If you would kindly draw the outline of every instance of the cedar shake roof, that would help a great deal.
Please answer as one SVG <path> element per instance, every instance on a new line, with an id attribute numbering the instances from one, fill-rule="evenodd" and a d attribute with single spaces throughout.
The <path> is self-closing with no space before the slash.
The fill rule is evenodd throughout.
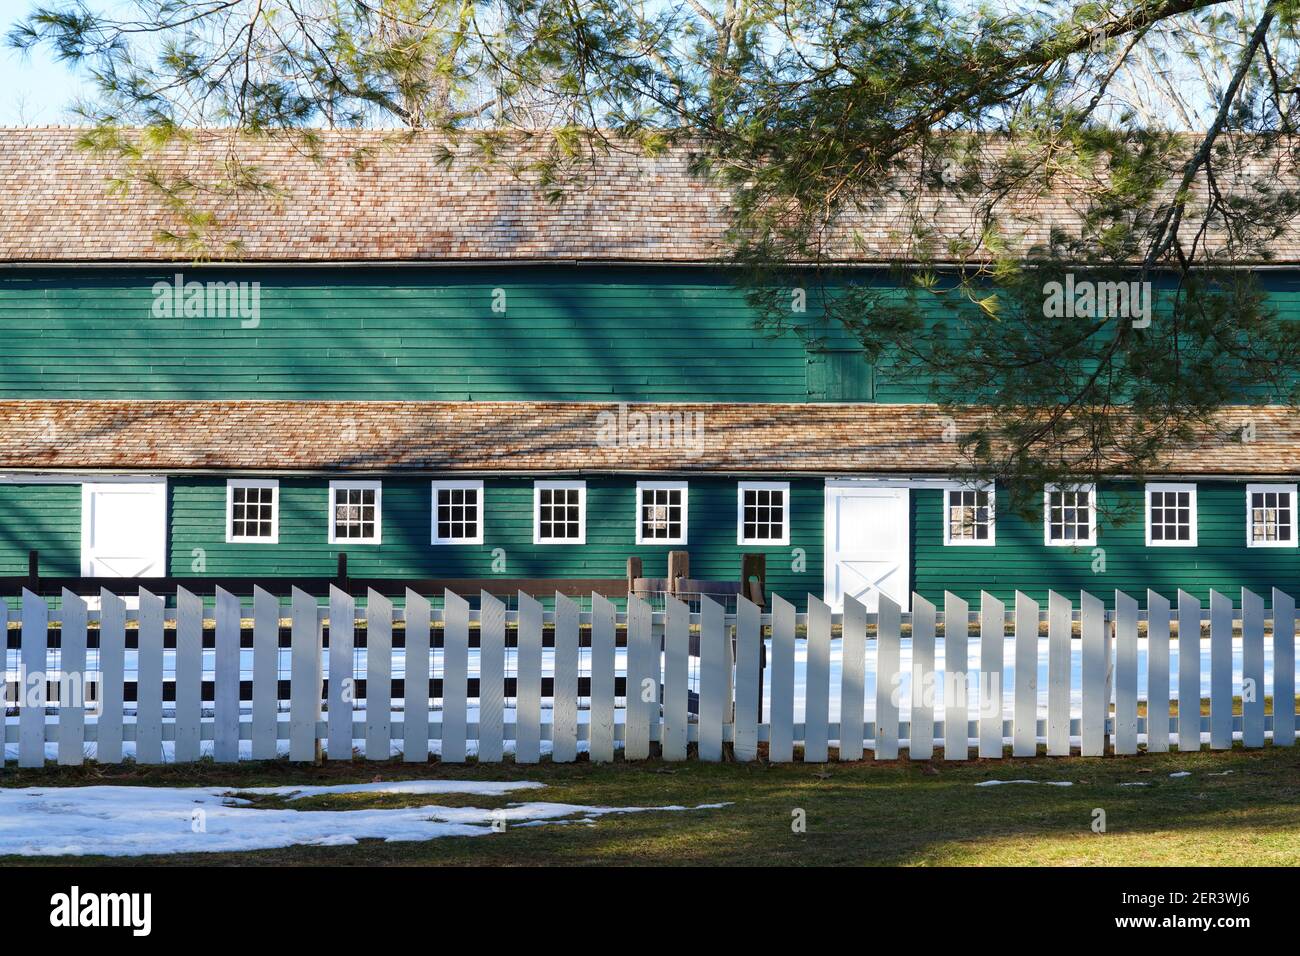
<path id="1" fill-rule="evenodd" d="M 167 180 L 200 186 L 195 207 L 216 216 L 205 255 L 247 262 L 444 262 L 564 260 L 642 262 L 711 262 L 725 258 L 729 195 L 720 185 L 691 173 L 691 149 L 678 146 L 652 158 L 630 150 L 599 153 L 564 190 L 562 202 L 550 202 L 528 166 L 538 158 L 535 145 L 502 146 L 496 162 L 485 164 L 476 148 L 435 133 L 404 135 L 374 131 L 322 131 L 318 158 L 289 141 L 257 139 L 233 147 L 228 133 L 197 131 L 191 144 L 171 144 L 147 162 Z M 159 236 L 167 231 L 184 236 L 186 228 L 155 191 L 135 183 L 124 195 L 109 185 L 123 171 L 119 161 L 90 154 L 76 146 L 81 129 L 0 129 L 0 263 L 190 261 L 196 253 Z M 823 239 L 826 261 L 879 263 L 915 259 L 914 224 L 925 224 L 928 250 L 940 261 L 955 259 L 950 243 L 978 244 L 985 225 L 971 204 L 950 192 L 935 190 L 909 205 L 900 198 L 866 210 L 847 210 Z M 1053 227 L 1076 231 L 1089 183 L 1058 180 L 1050 196 L 1028 181 L 1003 200 L 1002 236 L 1024 248 L 1044 240 Z M 280 199 L 212 189 L 232 151 L 285 193 Z M 1289 232 L 1269 243 L 1273 262 L 1300 262 L 1300 233 Z M 1267 160 L 1252 160 L 1240 181 L 1221 172 L 1220 186 L 1247 190 L 1265 171 Z M 1217 246 L 1213 229 L 1204 242 Z"/>
<path id="2" fill-rule="evenodd" d="M 0 469 L 409 473 L 585 473 L 942 474 L 961 465 L 956 445 L 944 436 L 949 420 L 936 405 L 820 404 L 643 404 L 532 402 L 469 403 L 441 402 L 0 400 Z M 1224 412 L 1221 431 L 1169 456 L 1161 470 L 1167 474 L 1240 476 L 1300 473 L 1300 416 L 1283 407 L 1235 407 Z M 1255 439 L 1247 444 L 1235 439 L 1248 422 L 1255 426 Z M 670 440 L 655 442 L 653 420 Z M 650 428 L 638 436 L 638 422 Z"/>

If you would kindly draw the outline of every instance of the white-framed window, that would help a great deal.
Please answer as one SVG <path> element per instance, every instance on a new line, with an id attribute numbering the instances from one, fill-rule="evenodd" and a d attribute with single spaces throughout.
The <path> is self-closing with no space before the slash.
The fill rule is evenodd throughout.
<path id="1" fill-rule="evenodd" d="M 637 487 L 636 545 L 671 544 L 683 545 L 688 543 L 688 482 L 671 482 L 639 481 Z"/>
<path id="2" fill-rule="evenodd" d="M 382 540 L 382 485 L 381 481 L 342 480 L 329 482 L 329 544 L 380 544 Z"/>
<path id="3" fill-rule="evenodd" d="M 779 546 L 788 545 L 790 530 L 789 482 L 740 482 L 738 486 L 737 545 Z"/>
<path id="4" fill-rule="evenodd" d="M 263 479 L 240 478 L 227 480 L 227 506 L 226 543 L 245 543 L 278 544 L 278 479 Z"/>
<path id="5" fill-rule="evenodd" d="M 1197 545 L 1197 491 L 1195 483 L 1152 483 L 1146 485 L 1145 495 L 1146 499 L 1146 545 L 1160 547 L 1193 547 Z"/>
<path id="6" fill-rule="evenodd" d="M 478 480 L 431 481 L 431 545 L 448 545 L 463 544 L 480 545 L 484 542 L 483 529 L 484 508 L 483 495 L 483 482 Z"/>
<path id="7" fill-rule="evenodd" d="M 1295 547 L 1297 543 L 1296 524 L 1296 506 L 1297 484 L 1248 484 L 1246 490 L 1247 547 Z"/>
<path id="8" fill-rule="evenodd" d="M 1044 539 L 1047 546 L 1090 546 L 1096 544 L 1096 487 L 1090 484 L 1064 486 L 1048 485 L 1044 493 Z"/>
<path id="9" fill-rule="evenodd" d="M 534 486 L 534 544 L 585 544 L 586 481 L 535 481 Z"/>
<path id="10" fill-rule="evenodd" d="M 995 544 L 995 487 L 991 484 L 978 487 L 962 487 L 945 489 L 944 544 L 951 546 L 991 546 Z"/>

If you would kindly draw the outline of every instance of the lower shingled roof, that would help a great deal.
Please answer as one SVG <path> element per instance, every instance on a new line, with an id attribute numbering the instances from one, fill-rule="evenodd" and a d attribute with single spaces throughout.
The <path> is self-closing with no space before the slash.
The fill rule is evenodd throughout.
<path id="1" fill-rule="evenodd" d="M 872 474 L 877 473 L 942 474 L 963 465 L 947 412 L 930 404 L 629 404 L 581 402 L 413 402 L 0 400 L 0 469 L 330 472 L 492 472 Z M 1213 433 L 1167 457 L 1160 470 L 1171 475 L 1273 475 L 1300 472 L 1300 418 L 1290 409 L 1272 406 L 1228 409 Z M 1248 422 L 1254 425 L 1254 440 L 1243 443 L 1237 436 Z"/>

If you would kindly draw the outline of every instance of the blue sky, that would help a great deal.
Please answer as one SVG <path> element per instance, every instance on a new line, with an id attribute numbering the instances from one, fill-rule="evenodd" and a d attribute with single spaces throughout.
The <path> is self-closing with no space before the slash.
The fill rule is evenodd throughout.
<path id="1" fill-rule="evenodd" d="M 44 50 L 39 49 L 26 56 L 6 47 L 0 48 L 0 108 L 0 126 L 65 124 L 75 122 L 68 109 L 84 89 L 84 81 L 65 64 L 54 61 Z M 0 33 L 5 33 L 22 14 L 36 4 L 32 0 L 18 0 L 3 4 L 4 13 L 0 15 Z"/>

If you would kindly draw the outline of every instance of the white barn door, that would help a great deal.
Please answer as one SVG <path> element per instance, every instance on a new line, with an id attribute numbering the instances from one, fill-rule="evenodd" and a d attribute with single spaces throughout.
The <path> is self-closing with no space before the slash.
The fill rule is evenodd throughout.
<path id="1" fill-rule="evenodd" d="M 149 577 L 166 576 L 167 486 L 166 478 L 139 481 L 109 481 L 82 484 L 82 530 L 81 571 L 83 576 L 106 577 Z"/>
<path id="2" fill-rule="evenodd" d="M 825 600 L 836 610 L 842 610 L 844 597 L 850 596 L 865 604 L 869 611 L 875 612 L 879 595 L 884 593 L 906 610 L 910 607 L 910 523 L 909 490 L 905 487 L 884 487 L 862 484 L 828 482 L 825 492 Z"/>

